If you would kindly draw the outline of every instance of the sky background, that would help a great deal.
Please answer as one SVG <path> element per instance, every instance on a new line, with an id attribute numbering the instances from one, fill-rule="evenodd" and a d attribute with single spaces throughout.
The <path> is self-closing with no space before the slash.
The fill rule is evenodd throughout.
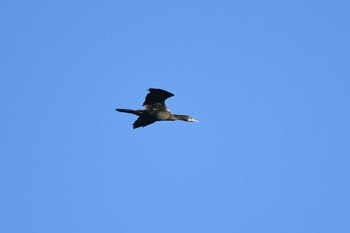
<path id="1" fill-rule="evenodd" d="M 350 3 L 346 1 L 299 0 L 293 1 L 200 1 L 189 0 L 165 1 L 81 1 L 29 1 L 1 0 L 0 5 L 0 106 L 0 233 L 85 233 L 100 232 L 137 233 L 141 232 L 160 233 L 220 232 L 225 233 L 346 233 L 350 232 L 350 142 L 350 68 Z M 131 129 L 136 116 L 117 112 L 115 108 L 140 109 L 149 87 L 161 88 L 176 94 L 167 101 L 167 107 L 175 113 L 191 115 L 201 122 L 158 122 L 145 128 Z"/>

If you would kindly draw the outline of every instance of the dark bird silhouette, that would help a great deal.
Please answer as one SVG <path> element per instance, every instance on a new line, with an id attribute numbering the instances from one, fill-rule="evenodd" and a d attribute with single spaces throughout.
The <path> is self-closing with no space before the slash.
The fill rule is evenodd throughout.
<path id="1" fill-rule="evenodd" d="M 139 116 L 137 120 L 133 124 L 133 128 L 144 127 L 153 123 L 157 121 L 170 121 L 181 120 L 189 122 L 199 122 L 190 116 L 184 115 L 172 114 L 165 104 L 165 100 L 170 97 L 175 95 L 165 90 L 160 89 L 150 88 L 148 93 L 143 104 L 144 108 L 143 110 L 120 109 L 116 109 L 116 111 L 133 114 Z"/>

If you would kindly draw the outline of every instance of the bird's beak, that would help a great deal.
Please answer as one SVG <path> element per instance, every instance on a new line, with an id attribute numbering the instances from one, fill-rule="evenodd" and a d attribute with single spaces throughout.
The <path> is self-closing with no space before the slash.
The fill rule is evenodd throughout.
<path id="1" fill-rule="evenodd" d="M 199 122 L 199 121 L 193 118 L 192 118 L 188 121 L 193 122 Z"/>

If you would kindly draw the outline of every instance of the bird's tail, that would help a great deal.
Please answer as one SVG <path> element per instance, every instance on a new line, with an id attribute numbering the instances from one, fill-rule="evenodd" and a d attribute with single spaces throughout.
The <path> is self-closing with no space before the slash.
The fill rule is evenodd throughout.
<path id="1" fill-rule="evenodd" d="M 140 110 L 136 110 L 126 109 L 116 109 L 116 111 L 127 113 L 133 114 L 138 116 L 142 115 L 141 114 Z"/>

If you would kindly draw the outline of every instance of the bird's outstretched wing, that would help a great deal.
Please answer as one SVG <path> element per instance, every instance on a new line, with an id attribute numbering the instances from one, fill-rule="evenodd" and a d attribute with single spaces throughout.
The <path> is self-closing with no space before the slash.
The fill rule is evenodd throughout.
<path id="1" fill-rule="evenodd" d="M 140 127 L 144 127 L 155 122 L 157 120 L 152 119 L 152 118 L 140 116 L 133 124 L 133 127 L 134 129 Z"/>
<path id="2" fill-rule="evenodd" d="M 171 93 L 161 89 L 152 88 L 148 89 L 149 93 L 147 95 L 143 104 L 143 107 L 144 105 L 146 109 L 153 108 L 158 108 L 164 110 L 166 109 L 165 100 L 170 97 L 174 96 L 175 95 Z"/>

